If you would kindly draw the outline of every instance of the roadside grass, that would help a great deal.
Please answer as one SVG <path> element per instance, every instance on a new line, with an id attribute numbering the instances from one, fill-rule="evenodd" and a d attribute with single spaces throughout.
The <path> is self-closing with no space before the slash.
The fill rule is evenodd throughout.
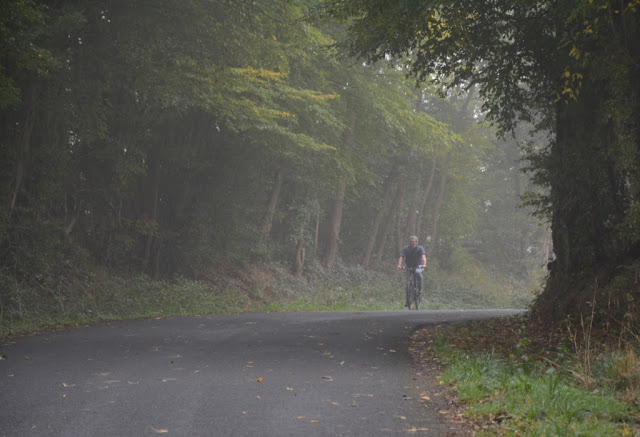
<path id="1" fill-rule="evenodd" d="M 104 270 L 38 278 L 28 284 L 19 284 L 4 276 L 0 276 L 0 287 L 4 290 L 0 300 L 0 336 L 14 335 L 59 327 L 125 319 L 247 312 L 404 310 L 404 273 L 393 271 L 369 271 L 359 267 L 350 267 L 339 264 L 328 270 L 317 263 L 309 263 L 304 277 L 290 274 L 288 266 L 276 263 L 243 265 L 235 263 L 231 266 L 217 266 L 198 280 L 179 278 L 172 280 L 154 280 L 145 276 L 118 275 Z M 425 276 L 423 309 L 511 308 L 526 300 L 526 296 L 513 298 L 500 297 L 437 272 Z"/>
<path id="2" fill-rule="evenodd" d="M 543 347 L 539 342 L 535 346 L 525 335 L 520 317 L 442 326 L 430 333 L 432 350 L 443 365 L 444 370 L 439 376 L 441 383 L 453 389 L 458 399 L 465 407 L 465 415 L 472 421 L 477 436 L 621 436 L 640 435 L 640 408 L 638 395 L 640 391 L 640 362 L 636 350 L 637 344 L 613 348 L 605 345 L 591 346 L 590 374 L 586 376 L 584 350 L 569 349 L 562 343 L 570 343 L 570 339 L 557 338 Z"/>

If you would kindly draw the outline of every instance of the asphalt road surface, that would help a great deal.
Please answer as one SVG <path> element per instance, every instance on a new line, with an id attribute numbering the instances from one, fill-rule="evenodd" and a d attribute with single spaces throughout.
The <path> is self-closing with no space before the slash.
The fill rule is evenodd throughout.
<path id="1" fill-rule="evenodd" d="M 411 331 L 424 324 L 513 314 L 508 311 L 387 311 L 383 312 L 341 312 L 220 315 L 115 322 L 104 325 L 69 329 L 5 341 L 0 349 L 0 436 L 138 436 L 151 435 L 196 436 L 367 436 L 420 435 L 446 436 L 451 427 L 437 411 L 425 407 L 419 398 L 427 382 L 416 379 L 407 348 Z"/>

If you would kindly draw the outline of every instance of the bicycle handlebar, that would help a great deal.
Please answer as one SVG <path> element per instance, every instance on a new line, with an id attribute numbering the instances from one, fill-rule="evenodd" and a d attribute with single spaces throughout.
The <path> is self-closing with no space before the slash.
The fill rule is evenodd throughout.
<path id="1" fill-rule="evenodd" d="M 406 268 L 408 267 L 403 266 L 400 268 L 397 269 L 399 270 L 403 270 L 410 269 L 415 271 L 416 270 L 420 269 L 424 270 L 426 267 L 426 265 L 419 265 L 421 266 L 412 267 Z"/>

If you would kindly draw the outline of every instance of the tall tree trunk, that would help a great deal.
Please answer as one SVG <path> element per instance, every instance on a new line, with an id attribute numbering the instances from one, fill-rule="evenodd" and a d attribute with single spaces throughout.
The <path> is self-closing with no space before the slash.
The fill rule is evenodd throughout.
<path id="1" fill-rule="evenodd" d="M 82 203 L 83 203 L 78 194 L 74 196 L 75 198 L 73 216 L 66 227 L 65 225 L 64 234 L 67 239 L 70 239 L 70 235 L 78 220 L 80 216 L 82 208 Z"/>
<path id="2" fill-rule="evenodd" d="M 381 264 L 383 254 L 387 239 L 391 232 L 393 228 L 395 218 L 398 212 L 401 202 L 401 200 L 404 195 L 403 186 L 400 182 L 397 187 L 396 193 L 387 217 L 385 224 L 384 229 L 381 235 L 381 240 L 378 249 L 376 257 L 376 266 Z"/>
<path id="3" fill-rule="evenodd" d="M 384 217 L 384 213 L 385 211 L 391 195 L 392 182 L 391 178 L 387 178 L 385 182 L 385 186 L 382 204 L 376 216 L 371 232 L 370 232 L 368 244 L 363 258 L 362 264 L 365 269 L 368 269 L 375 242 L 377 240 L 379 227 Z"/>
<path id="4" fill-rule="evenodd" d="M 417 182 L 415 188 L 415 196 L 414 201 L 408 208 L 408 212 L 406 229 L 406 233 L 410 236 L 417 234 L 417 219 L 419 212 L 418 207 L 419 209 L 420 200 L 422 196 L 421 188 L 423 175 L 419 172 Z M 404 241 L 404 238 L 400 238 L 400 240 Z"/>
<path id="5" fill-rule="evenodd" d="M 332 203 L 329 221 L 329 227 L 322 264 L 326 267 L 331 267 L 335 262 L 341 242 L 340 235 L 340 229 L 346 189 L 346 180 L 342 177 L 340 177 L 336 191 L 335 199 Z M 357 112 L 351 111 L 350 125 L 344 136 L 344 145 L 345 149 L 352 149 L 355 137 L 355 133 L 357 118 Z"/>
<path id="6" fill-rule="evenodd" d="M 396 230 L 396 236 L 395 240 L 396 246 L 396 253 L 399 254 L 404 244 L 405 238 L 403 238 L 403 232 L 401 224 L 402 222 L 401 217 L 401 213 L 404 209 L 405 193 L 403 189 L 403 194 L 400 198 L 399 206 L 396 209 L 396 213 L 393 226 Z"/>
<path id="7" fill-rule="evenodd" d="M 293 273 L 298 277 L 302 276 L 303 271 L 305 262 L 305 249 L 304 244 L 302 240 L 300 240 L 297 245 L 294 263 Z"/>
<path id="8" fill-rule="evenodd" d="M 317 253 L 317 250 L 319 238 L 320 222 L 320 213 L 319 211 L 316 215 L 316 224 L 315 228 L 314 245 L 314 257 Z"/>
<path id="9" fill-rule="evenodd" d="M 152 162 L 153 170 L 152 191 L 151 206 L 150 223 L 153 227 L 147 230 L 147 235 L 143 265 L 146 270 L 149 265 L 151 254 L 152 243 L 156 234 L 155 225 L 157 222 L 159 197 L 160 177 L 160 169 L 161 165 L 160 160 L 160 145 L 154 145 L 152 149 Z"/>
<path id="10" fill-rule="evenodd" d="M 332 204 L 329 220 L 329 229 L 327 239 L 327 243 L 322 263 L 326 267 L 331 267 L 335 262 L 341 241 L 339 236 L 346 188 L 346 183 L 342 178 L 338 184 L 335 197 Z"/>
<path id="11" fill-rule="evenodd" d="M 435 177 L 437 161 L 437 156 L 434 156 L 428 181 L 427 185 L 422 195 L 419 211 L 417 218 L 417 228 L 416 232 L 424 229 L 425 214 L 425 210 L 433 185 Z"/>
<path id="12" fill-rule="evenodd" d="M 300 224 L 300 233 L 299 231 L 300 238 L 297 244 L 295 256 L 293 266 L 293 273 L 297 276 L 301 276 L 304 268 L 305 260 L 305 250 L 303 234 L 304 234 L 304 230 L 307 225 L 306 220 L 302 220 Z"/>
<path id="13" fill-rule="evenodd" d="M 31 79 L 26 98 L 26 105 L 21 137 L 20 142 L 20 149 L 15 169 L 15 175 L 13 181 L 13 187 L 11 196 L 9 201 L 8 216 L 11 217 L 15 208 L 24 177 L 26 161 L 31 144 L 31 140 L 37 112 L 38 83 L 35 78 Z"/>
<path id="14" fill-rule="evenodd" d="M 432 226 L 430 234 L 431 240 L 426 250 L 427 256 L 430 257 L 437 243 L 438 222 L 439 222 L 440 213 L 444 197 L 449 162 L 452 152 L 449 151 L 445 159 L 441 172 L 439 192 L 434 207 L 432 218 Z"/>
<path id="15" fill-rule="evenodd" d="M 284 170 L 283 166 L 280 166 L 277 171 L 275 182 L 272 188 L 265 215 L 262 226 L 261 225 L 259 240 L 257 246 L 260 248 L 264 246 L 269 236 L 272 227 L 272 223 L 281 189 L 283 184 L 284 176 Z"/>

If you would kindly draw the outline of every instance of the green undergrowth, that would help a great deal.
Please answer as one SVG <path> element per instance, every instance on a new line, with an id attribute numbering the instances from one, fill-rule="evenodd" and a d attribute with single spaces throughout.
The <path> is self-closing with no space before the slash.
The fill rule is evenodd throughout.
<path id="1" fill-rule="evenodd" d="M 329 270 L 316 263 L 309 263 L 304 277 L 290 274 L 289 266 L 276 263 L 243 265 L 235 263 L 231 266 L 217 266 L 196 279 L 178 278 L 171 280 L 154 280 L 148 276 L 119 274 L 102 270 L 54 276 L 41 276 L 28 283 L 16 283 L 6 276 L 0 278 L 0 287 L 3 291 L 0 301 L 0 335 L 4 336 L 57 327 L 113 320 L 152 317 L 248 312 L 400 310 L 404 308 L 404 274 L 391 268 L 386 271 L 369 271 L 359 267 L 350 267 L 338 264 Z M 425 275 L 423 309 L 513 308 L 522 302 L 523 298 L 499 297 L 454 278 L 432 273 Z"/>
<path id="2" fill-rule="evenodd" d="M 513 330 L 504 329 L 505 324 L 499 322 L 482 326 L 465 324 L 439 328 L 434 335 L 434 352 L 445 366 L 440 381 L 454 389 L 460 402 L 465 405 L 465 414 L 473 421 L 477 436 L 615 436 L 640 435 L 638 395 L 640 391 L 640 363 L 633 347 L 626 345 L 624 347 L 593 349 L 591 358 L 587 364 L 583 348 L 569 349 L 556 343 L 545 349 L 530 350 L 527 338 L 513 336 Z M 509 335 L 511 342 L 499 338 Z M 584 373 L 588 364 L 589 374 Z"/>

